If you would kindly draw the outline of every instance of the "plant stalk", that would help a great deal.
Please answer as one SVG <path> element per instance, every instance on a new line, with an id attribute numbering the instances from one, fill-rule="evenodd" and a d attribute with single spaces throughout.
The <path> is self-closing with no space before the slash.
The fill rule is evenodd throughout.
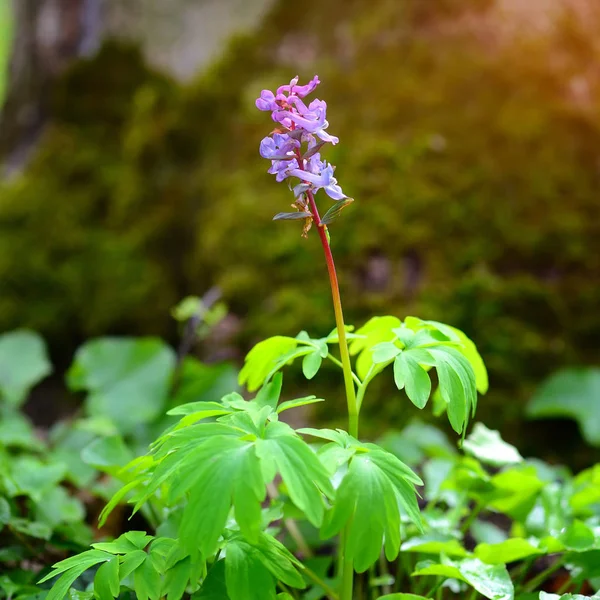
<path id="1" fill-rule="evenodd" d="M 306 193 L 310 206 L 310 210 L 320 238 L 324 253 L 330 281 L 337 332 L 344 379 L 348 414 L 348 433 L 358 439 L 359 414 L 347 341 L 338 279 L 326 225 L 322 223 L 313 193 L 309 189 Z M 341 591 L 339 600 L 353 600 L 353 586 L 354 574 L 353 561 L 347 558 L 345 552 L 345 538 L 347 532 L 345 528 L 340 539 Z M 296 153 L 298 165 L 301 170 L 305 170 L 305 162 L 298 149 Z"/>
<path id="2" fill-rule="evenodd" d="M 338 279 L 328 234 L 326 226 L 321 221 L 314 195 L 310 189 L 306 193 L 310 205 L 310 209 L 320 238 L 324 253 L 328 271 L 330 282 L 339 346 L 344 378 L 349 420 L 349 434 L 358 439 L 358 408 L 352 370 L 348 348 Z M 298 150 L 297 152 L 297 161 L 300 169 L 305 171 L 305 164 Z"/>

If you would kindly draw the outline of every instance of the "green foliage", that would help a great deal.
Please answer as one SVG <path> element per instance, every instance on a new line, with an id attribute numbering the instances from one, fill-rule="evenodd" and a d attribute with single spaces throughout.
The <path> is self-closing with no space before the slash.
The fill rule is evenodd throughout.
<path id="1" fill-rule="evenodd" d="M 355 381 L 358 385 L 358 393 L 361 404 L 367 388 L 373 379 L 389 365 L 393 364 L 394 380 L 398 389 L 405 390 L 408 397 L 420 410 L 427 404 L 432 388 L 429 370 L 435 366 L 439 382 L 437 393 L 442 401 L 442 411 L 447 410 L 451 426 L 459 433 L 464 433 L 470 416 L 475 413 L 477 391 L 485 393 L 488 387 L 487 372 L 473 342 L 462 332 L 452 327 L 432 321 L 424 321 L 414 317 L 407 317 L 404 323 L 394 316 L 372 318 L 354 333 L 348 333 L 350 355 L 357 355 Z M 240 384 L 244 384 L 253 392 L 282 368 L 293 363 L 296 358 L 303 357 L 302 372 L 307 379 L 312 379 L 320 369 L 324 358 L 330 358 L 340 367 L 340 362 L 332 356 L 328 344 L 337 344 L 337 337 L 333 331 L 327 338 L 312 339 L 303 330 L 296 338 L 277 336 L 259 342 L 248 354 L 239 378 Z"/>
<path id="2" fill-rule="evenodd" d="M 74 391 L 86 390 L 89 394 L 86 403 L 87 410 L 91 418 L 101 416 L 110 419 L 122 433 L 129 433 L 133 427 L 153 421 L 161 414 L 166 405 L 175 363 L 175 354 L 171 348 L 158 339 L 119 339 L 101 338 L 87 343 L 80 348 L 67 375 L 68 386 Z"/>
<path id="3" fill-rule="evenodd" d="M 18 407 L 24 402 L 31 388 L 53 371 L 47 355 L 44 341 L 36 334 L 29 331 L 21 330 L 7 333 L 0 336 L 0 399 L 13 407 Z"/>
<path id="4" fill-rule="evenodd" d="M 554 374 L 541 385 L 528 405 L 526 413 L 531 418 L 560 417 L 572 418 L 576 420 L 586 441 L 591 445 L 600 446 L 600 368 L 581 368 L 579 369 L 565 369 Z"/>

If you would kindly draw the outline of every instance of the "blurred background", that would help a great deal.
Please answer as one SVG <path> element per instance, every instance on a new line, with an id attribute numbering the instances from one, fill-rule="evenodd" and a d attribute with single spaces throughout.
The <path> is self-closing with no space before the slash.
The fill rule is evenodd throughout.
<path id="1" fill-rule="evenodd" d="M 317 72 L 322 82 L 316 95 L 328 102 L 330 130 L 341 142 L 327 151 L 341 185 L 356 201 L 331 228 L 348 322 L 359 325 L 372 315 L 412 315 L 446 322 L 464 330 L 477 344 L 490 372 L 491 390 L 481 402 L 478 417 L 523 451 L 582 466 L 590 465 L 600 446 L 600 273 L 600 4 L 595 0 L 306 0 L 301 3 L 271 0 L 0 0 L 0 333 L 26 327 L 44 337 L 56 370 L 25 407 L 40 422 L 73 407 L 61 381 L 77 347 L 90 338 L 109 335 L 159 336 L 176 346 L 181 332 L 170 311 L 182 298 L 218 288 L 229 312 L 194 351 L 205 361 L 228 360 L 239 364 L 251 344 L 270 335 L 326 334 L 334 327 L 329 286 L 317 236 L 301 239 L 299 227 L 270 220 L 292 202 L 285 186 L 275 184 L 258 154 L 259 141 L 271 128 L 268 116 L 254 109 L 254 100 L 262 88 L 275 88 L 297 74 L 305 81 Z M 388 382 L 372 392 L 377 400 L 365 408 L 366 432 L 374 437 L 392 422 L 400 425 L 415 415 Z M 333 401 L 312 418 L 342 423 L 344 404 L 339 373 L 330 372 L 310 386 Z M 574 421 L 525 421 L 526 406 L 540 391 L 587 427 L 583 436 Z M 292 371 L 288 384 L 305 391 L 306 381 Z"/>

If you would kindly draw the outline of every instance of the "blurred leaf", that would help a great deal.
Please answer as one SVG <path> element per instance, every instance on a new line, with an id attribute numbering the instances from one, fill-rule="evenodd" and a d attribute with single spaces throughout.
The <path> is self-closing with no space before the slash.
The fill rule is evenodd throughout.
<path id="1" fill-rule="evenodd" d="M 322 362 L 322 358 L 321 354 L 319 350 L 315 350 L 304 357 L 302 364 L 302 368 L 304 376 L 309 380 L 313 378 L 319 370 L 321 366 Z"/>
<path id="2" fill-rule="evenodd" d="M 93 466 L 103 471 L 114 475 L 125 465 L 135 457 L 119 435 L 96 439 L 84 448 L 81 453 L 81 458 L 85 463 Z"/>
<path id="3" fill-rule="evenodd" d="M 141 423 L 148 423 L 160 415 L 165 405 L 168 394 L 175 361 L 175 355 L 172 349 L 160 340 L 151 338 L 100 338 L 84 344 L 77 352 L 74 362 L 67 375 L 68 386 L 73 390 L 86 390 L 89 394 L 86 400 L 86 407 L 91 416 L 107 416 L 112 420 L 122 433 L 127 433 Z"/>
<path id="4" fill-rule="evenodd" d="M 499 543 L 494 544 L 482 543 L 477 545 L 474 551 L 475 556 L 483 562 L 489 564 L 503 564 L 521 560 L 528 557 L 544 554 L 544 552 L 526 540 L 521 538 L 511 538 Z"/>
<path id="5" fill-rule="evenodd" d="M 535 468 L 531 467 L 520 467 L 507 470 L 492 477 L 491 482 L 495 489 L 491 495 L 490 506 L 495 509 L 508 515 L 517 520 L 524 520 L 532 508 L 539 493 L 547 484 L 538 478 Z"/>
<path id="6" fill-rule="evenodd" d="M 532 418 L 563 417 L 572 418 L 577 421 L 584 437 L 587 442 L 596 446 L 600 446 L 600 368 L 580 368 L 578 369 L 565 369 L 553 375 L 540 386 L 527 407 L 526 414 Z"/>
<path id="7" fill-rule="evenodd" d="M 468 556 L 469 552 L 464 549 L 458 540 L 447 534 L 437 533 L 431 533 L 425 535 L 411 538 L 404 542 L 401 547 L 401 552 L 414 552 L 428 554 L 443 554 L 450 557 L 457 557 L 462 558 Z"/>
<path id="8" fill-rule="evenodd" d="M 192 402 L 203 401 L 213 401 L 231 392 L 238 389 L 236 369 L 228 363 L 212 364 L 205 364 L 194 358 L 189 356 L 184 359 L 178 387 L 170 402 L 171 406 L 175 406 Z"/>
<path id="9" fill-rule="evenodd" d="M 36 502 L 34 513 L 37 521 L 42 522 L 54 529 L 58 525 L 62 523 L 79 522 L 85 518 L 85 509 L 81 501 L 77 498 L 70 495 L 64 487 L 56 486 L 45 492 L 41 501 Z"/>
<path id="10" fill-rule="evenodd" d="M 11 468 L 11 479 L 10 496 L 27 495 L 37 502 L 42 501 L 45 493 L 52 487 L 54 487 L 64 476 L 66 470 L 64 465 L 60 463 L 56 463 L 46 464 L 34 457 L 25 455 L 12 459 L 10 466 Z"/>
<path id="11" fill-rule="evenodd" d="M 593 530 L 580 520 L 575 520 L 560 537 L 560 540 L 568 550 L 577 551 L 579 552 L 594 549 L 598 549 L 598 545 L 596 541 L 596 537 Z"/>
<path id="12" fill-rule="evenodd" d="M 33 332 L 25 330 L 18 330 L 0 335 L 0 397 L 13 406 L 20 406 L 25 400 L 30 389 L 53 371 L 48 358 L 44 341 L 40 336 Z"/>
<path id="13" fill-rule="evenodd" d="M 49 540 L 52 534 L 52 528 L 45 523 L 31 521 L 24 518 L 12 518 L 9 523 L 10 528 L 28 536 L 45 540 Z"/>
<path id="14" fill-rule="evenodd" d="M 497 467 L 518 463 L 523 461 L 523 459 L 515 447 L 503 441 L 500 436 L 499 432 L 491 430 L 481 423 L 476 423 L 471 433 L 465 440 L 463 444 L 464 451 L 484 463 Z"/>
<path id="15" fill-rule="evenodd" d="M 431 599 L 423 596 L 407 593 L 395 593 L 393 594 L 388 594 L 384 596 L 380 596 L 377 600 L 431 600 Z"/>
<path id="16" fill-rule="evenodd" d="M 444 564 L 434 563 L 421 567 L 417 564 L 417 569 L 412 576 L 433 575 L 462 580 L 490 600 L 514 600 L 514 590 L 513 585 L 505 565 L 488 565 L 477 559 L 466 559 L 459 561 L 452 561 L 448 559 Z"/>
<path id="17" fill-rule="evenodd" d="M 43 451 L 44 445 L 36 436 L 33 427 L 26 417 L 22 415 L 15 410 L 8 410 L 0 417 L 0 445 L 16 448 L 25 449 L 36 451 Z"/>

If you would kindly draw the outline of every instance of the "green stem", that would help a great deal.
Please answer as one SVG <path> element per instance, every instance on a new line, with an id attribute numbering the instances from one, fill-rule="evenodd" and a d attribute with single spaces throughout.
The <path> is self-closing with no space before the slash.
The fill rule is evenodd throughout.
<path id="1" fill-rule="evenodd" d="M 339 285 L 334 261 L 330 245 L 328 232 L 326 227 L 321 221 L 313 192 L 309 189 L 306 193 L 310 206 L 310 210 L 323 248 L 329 276 L 336 326 L 338 334 L 339 349 L 343 372 L 346 395 L 348 415 L 348 433 L 358 439 L 359 413 L 346 335 Z M 341 534 L 340 547 L 342 566 L 342 579 L 340 600 L 353 600 L 353 584 L 354 574 L 353 561 L 347 558 L 345 552 L 345 530 Z M 305 162 L 298 149 L 296 153 L 298 165 L 301 170 L 305 170 Z"/>
<path id="2" fill-rule="evenodd" d="M 481 512 L 483 510 L 484 506 L 483 502 L 479 501 L 473 508 L 468 516 L 463 523 L 461 527 L 461 531 L 463 535 L 467 533 L 475 520 Z"/>
<path id="3" fill-rule="evenodd" d="M 334 364 L 343 369 L 343 366 L 341 362 L 334 356 L 330 353 L 328 353 L 327 358 L 333 362 Z M 358 376 L 353 372 L 352 373 L 352 377 L 356 385 L 359 387 L 363 384 L 362 383 Z M 357 399 L 358 401 L 358 396 Z"/>
<path id="4" fill-rule="evenodd" d="M 328 597 L 332 600 L 339 600 L 338 594 L 323 580 L 315 573 L 310 569 L 304 565 L 303 574 L 317 585 L 322 588 Z"/>
<path id="5" fill-rule="evenodd" d="M 573 585 L 574 584 L 573 580 L 569 577 L 560 587 L 557 591 L 557 595 L 562 595 L 568 592 Z"/>
<path id="6" fill-rule="evenodd" d="M 311 190 L 307 190 L 306 195 L 310 205 L 310 211 L 314 220 L 323 249 L 327 266 L 330 282 L 334 312 L 338 337 L 340 354 L 343 371 L 348 411 L 349 425 L 349 434 L 358 439 L 358 409 L 349 352 L 347 342 L 338 278 L 330 245 L 327 227 L 321 221 L 314 195 Z M 296 153 L 298 165 L 301 170 L 305 170 L 305 162 L 298 149 Z"/>
<path id="7" fill-rule="evenodd" d="M 369 384 L 380 371 L 380 369 L 376 369 L 372 365 L 365 378 L 359 386 L 357 394 L 357 404 L 358 412 L 360 412 L 366 391 Z"/>
<path id="8" fill-rule="evenodd" d="M 527 582 L 523 589 L 524 592 L 532 592 L 536 591 L 539 586 L 549 577 L 555 572 L 559 570 L 563 565 L 565 561 L 564 557 L 559 559 L 552 565 Z"/>
<path id="9" fill-rule="evenodd" d="M 382 577 L 386 577 L 390 575 L 386 558 L 383 552 L 380 555 L 379 560 L 380 574 Z M 382 585 L 382 592 L 384 595 L 392 593 L 392 586 L 386 583 Z"/>
<path id="10" fill-rule="evenodd" d="M 284 518 L 283 523 L 288 532 L 296 544 L 299 551 L 306 558 L 311 558 L 313 554 L 294 520 L 289 518 Z M 277 489 L 273 482 L 267 484 L 267 490 L 270 498 L 274 499 L 278 498 L 279 494 Z"/>

